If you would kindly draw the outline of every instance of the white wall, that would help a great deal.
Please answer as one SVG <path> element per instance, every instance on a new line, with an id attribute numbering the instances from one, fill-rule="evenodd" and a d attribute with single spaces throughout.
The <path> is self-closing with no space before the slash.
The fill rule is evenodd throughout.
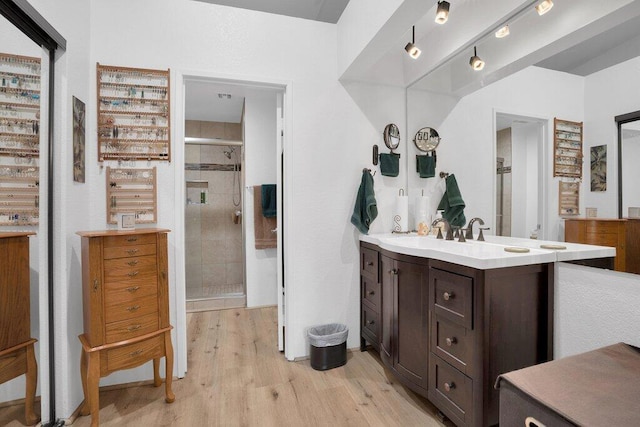
<path id="1" fill-rule="evenodd" d="M 442 139 L 438 151 L 438 170 L 455 174 L 462 196 L 466 203 L 465 214 L 469 219 L 476 216 L 483 218 L 492 229 L 491 234 L 495 231 L 495 197 L 494 193 L 495 169 L 495 140 L 494 117 L 495 112 L 545 119 L 551 124 L 547 128 L 547 148 L 552 146 L 552 130 L 554 117 L 577 121 L 581 121 L 584 114 L 584 78 L 535 67 L 530 67 L 464 97 L 454 106 L 443 106 L 443 110 L 450 111 L 440 123 L 424 112 L 438 103 L 429 92 L 412 91 L 412 97 L 422 97 L 423 108 L 415 107 L 421 103 L 415 100 L 408 112 L 410 122 L 431 123 L 438 131 Z M 557 179 L 552 179 L 552 150 L 548 149 L 545 155 L 548 167 L 545 174 L 548 179 L 545 211 L 549 220 L 543 236 L 552 240 L 562 239 L 558 214 L 558 191 Z M 415 172 L 409 175 L 409 188 L 415 192 L 420 183 Z"/>
<path id="2" fill-rule="evenodd" d="M 614 120 L 615 116 L 640 110 L 640 82 L 637 77 L 640 72 L 640 56 L 630 60 L 585 77 L 584 148 L 585 161 L 584 178 L 581 193 L 583 201 L 582 206 L 598 207 L 598 217 L 607 218 L 618 218 L 618 212 L 617 206 L 618 200 L 617 133 L 617 128 Z M 590 192 L 590 168 L 589 159 L 591 146 L 603 145 L 607 145 L 607 190 L 603 192 Z"/>
<path id="3" fill-rule="evenodd" d="M 512 209 L 511 237 L 530 237 L 530 233 L 538 223 L 538 190 L 539 186 L 538 175 L 538 145 L 540 132 L 537 124 L 519 125 L 515 123 L 512 129 Z M 540 186 L 540 191 L 548 191 L 548 190 Z"/>
<path id="4" fill-rule="evenodd" d="M 632 274 L 616 272 L 564 263 L 557 263 L 555 274 L 558 280 L 555 290 L 554 339 L 554 359 L 581 353 L 620 342 L 624 342 L 636 346 L 640 345 L 640 276 Z"/>
<path id="5" fill-rule="evenodd" d="M 256 307 L 277 304 L 277 249 L 255 249 L 255 241 L 253 215 L 254 210 L 253 186 L 258 186 L 264 184 L 275 184 L 277 177 L 277 102 L 276 93 L 272 90 L 250 90 L 245 96 L 245 127 L 244 131 L 245 153 L 245 184 L 250 189 L 243 188 L 245 231 L 245 259 L 247 307 Z"/>

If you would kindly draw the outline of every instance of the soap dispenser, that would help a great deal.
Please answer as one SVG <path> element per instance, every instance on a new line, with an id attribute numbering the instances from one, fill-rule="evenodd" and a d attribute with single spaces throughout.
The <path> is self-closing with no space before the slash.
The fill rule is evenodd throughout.
<path id="1" fill-rule="evenodd" d="M 446 228 L 444 222 L 439 222 L 432 228 L 432 232 L 433 236 L 438 234 L 438 230 L 441 229 L 441 234 L 444 235 L 446 231 Z M 438 220 L 443 218 L 443 210 L 437 210 L 436 215 L 434 221 Z"/>

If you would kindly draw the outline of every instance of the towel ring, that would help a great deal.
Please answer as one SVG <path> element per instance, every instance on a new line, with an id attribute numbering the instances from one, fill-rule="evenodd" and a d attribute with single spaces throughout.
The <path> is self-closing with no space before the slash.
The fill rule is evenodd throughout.
<path id="1" fill-rule="evenodd" d="M 423 127 L 417 131 L 413 141 L 417 149 L 423 152 L 430 152 L 436 149 L 439 144 L 441 139 L 438 133 L 435 129 L 428 127 Z"/>

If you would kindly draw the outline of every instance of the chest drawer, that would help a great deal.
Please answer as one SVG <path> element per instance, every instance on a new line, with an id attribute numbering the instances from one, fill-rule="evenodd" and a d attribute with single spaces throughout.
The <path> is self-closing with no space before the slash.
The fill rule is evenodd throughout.
<path id="1" fill-rule="evenodd" d="M 362 322 L 361 327 L 362 331 L 369 337 L 372 343 L 379 343 L 379 329 L 380 329 L 378 312 L 370 309 L 365 306 L 362 306 L 361 321 Z"/>
<path id="2" fill-rule="evenodd" d="M 362 301 L 368 304 L 373 310 L 379 311 L 380 303 L 381 299 L 380 290 L 380 284 L 376 281 L 374 281 L 366 276 L 361 276 L 361 291 Z"/>
<path id="3" fill-rule="evenodd" d="M 137 245 L 156 244 L 156 234 L 136 234 L 128 235 L 106 236 L 104 238 L 104 248 Z"/>
<path id="4" fill-rule="evenodd" d="M 469 329 L 473 327 L 472 317 L 473 313 L 473 278 L 460 275 L 433 268 L 430 271 L 430 275 L 433 285 L 431 299 L 434 313 L 439 316 Z"/>
<path id="5" fill-rule="evenodd" d="M 106 260 L 116 258 L 139 257 L 139 256 L 152 255 L 156 254 L 156 244 L 148 244 L 144 245 L 121 246 L 109 247 L 104 247 L 104 259 Z"/>
<path id="6" fill-rule="evenodd" d="M 597 234 L 604 233 L 617 234 L 618 232 L 623 230 L 624 225 L 625 224 L 617 221 L 610 221 L 612 222 L 604 221 L 587 221 L 585 225 L 585 232 L 588 234 Z"/>
<path id="7" fill-rule="evenodd" d="M 127 345 L 114 349 L 108 350 L 106 355 L 107 361 L 107 367 L 109 371 L 131 368 L 135 367 L 151 359 L 160 357 L 164 355 L 163 342 L 165 336 L 161 334 L 155 337 L 145 340 L 141 342 Z"/>
<path id="8" fill-rule="evenodd" d="M 115 294 L 107 294 L 105 304 L 105 312 L 106 322 L 110 323 L 156 313 L 158 310 L 158 301 L 156 293 L 141 297 L 137 296 L 133 297 L 128 293 L 119 293 Z"/>
<path id="9" fill-rule="evenodd" d="M 125 281 L 129 283 L 138 282 L 143 283 L 155 279 L 157 275 L 157 268 L 156 257 L 152 255 L 129 258 L 122 258 L 108 259 L 104 261 L 105 266 L 104 275 L 106 283 L 113 282 Z"/>
<path id="10" fill-rule="evenodd" d="M 129 339 L 156 331 L 159 327 L 158 312 L 138 317 L 136 318 L 107 323 L 105 327 L 106 331 L 106 343 L 113 343 Z"/>
<path id="11" fill-rule="evenodd" d="M 20 349 L 0 357 L 0 384 L 10 380 L 26 372 L 27 372 L 27 367 L 26 348 L 22 348 Z"/>
<path id="12" fill-rule="evenodd" d="M 471 351 L 473 347 L 473 342 L 472 331 L 457 324 L 448 321 L 437 316 L 432 316 L 433 320 L 431 324 L 432 329 L 431 336 L 431 349 L 437 355 L 465 374 L 470 375 L 471 368 L 470 364 L 471 360 Z"/>
<path id="13" fill-rule="evenodd" d="M 373 281 L 378 282 L 378 252 L 367 248 L 361 247 L 360 252 L 360 266 L 361 274 L 364 274 L 370 277 Z"/>
<path id="14" fill-rule="evenodd" d="M 469 423 L 473 418 L 473 411 L 472 400 L 473 388 L 472 380 L 454 368 L 438 357 L 432 355 L 429 365 L 429 397 L 441 405 L 436 405 L 442 408 L 444 413 L 450 417 L 457 425 L 464 425 Z"/>

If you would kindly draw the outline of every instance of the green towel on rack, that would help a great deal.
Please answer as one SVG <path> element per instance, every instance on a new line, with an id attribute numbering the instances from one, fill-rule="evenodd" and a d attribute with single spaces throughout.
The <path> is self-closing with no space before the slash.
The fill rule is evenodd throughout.
<path id="1" fill-rule="evenodd" d="M 416 155 L 417 168 L 417 172 L 419 173 L 420 178 L 431 178 L 435 176 L 436 162 L 436 156 L 424 155 Z"/>
<path id="2" fill-rule="evenodd" d="M 276 201 L 277 189 L 275 184 L 263 184 L 261 187 L 261 195 L 262 213 L 265 218 L 270 218 L 277 217 L 277 205 Z"/>
<path id="3" fill-rule="evenodd" d="M 383 153 L 379 155 L 380 161 L 380 169 L 381 173 L 385 176 L 396 177 L 399 175 L 399 164 L 400 154 L 390 153 Z"/>
<path id="4" fill-rule="evenodd" d="M 351 223 L 356 226 L 361 233 L 368 234 L 369 226 L 378 215 L 377 204 L 374 193 L 374 183 L 372 175 L 368 169 L 364 169 L 363 172 L 360 186 L 356 198 L 354 211 L 351 217 Z"/>
<path id="5" fill-rule="evenodd" d="M 456 175 L 450 174 L 446 179 L 446 190 L 441 200 L 437 209 L 439 210 L 443 210 L 443 218 L 452 226 L 461 227 L 465 225 L 466 221 L 464 213 L 465 203 L 462 198 L 455 176 Z"/>

